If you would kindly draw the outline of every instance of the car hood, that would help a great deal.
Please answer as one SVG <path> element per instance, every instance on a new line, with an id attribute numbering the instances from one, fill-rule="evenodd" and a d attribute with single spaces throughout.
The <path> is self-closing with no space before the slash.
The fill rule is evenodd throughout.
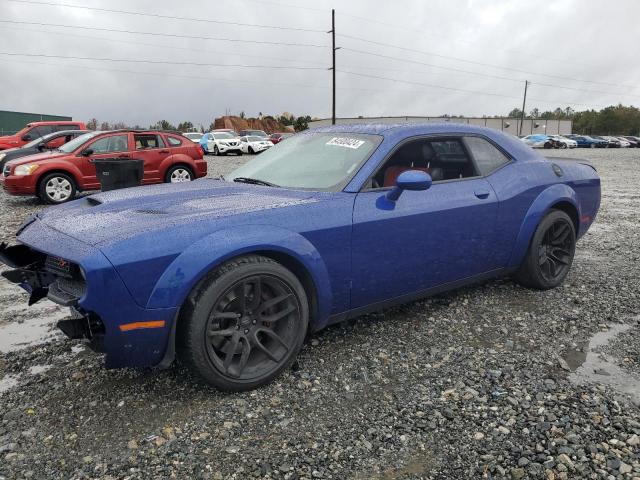
<path id="1" fill-rule="evenodd" d="M 62 205 L 49 208 L 38 214 L 38 218 L 52 228 L 86 243 L 99 246 L 167 228 L 173 229 L 177 235 L 186 237 L 198 235 L 199 229 L 213 231 L 223 227 L 222 222 L 232 220 L 236 223 L 264 223 L 263 214 L 267 211 L 272 214 L 275 210 L 289 208 L 322 200 L 327 193 L 290 190 L 227 182 L 218 180 L 204 179 L 192 182 L 176 184 L 166 184 L 133 188 L 100 193 Z"/>
<path id="2" fill-rule="evenodd" d="M 69 155 L 69 154 L 52 150 L 48 150 L 43 152 L 29 155 L 12 160 L 8 162 L 13 166 L 23 164 L 27 164 L 50 159 L 62 157 Z"/>
<path id="3" fill-rule="evenodd" d="M 20 138 L 16 136 L 0 136 L 0 146 L 4 146 L 12 148 L 16 147 L 19 142 L 20 142 Z"/>

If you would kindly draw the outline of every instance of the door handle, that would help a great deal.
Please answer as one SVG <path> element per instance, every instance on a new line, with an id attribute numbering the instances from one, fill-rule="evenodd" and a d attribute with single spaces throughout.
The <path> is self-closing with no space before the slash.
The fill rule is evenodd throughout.
<path id="1" fill-rule="evenodd" d="M 480 199 L 485 199 L 489 197 L 490 193 L 488 190 L 480 189 L 474 191 L 475 196 Z"/>

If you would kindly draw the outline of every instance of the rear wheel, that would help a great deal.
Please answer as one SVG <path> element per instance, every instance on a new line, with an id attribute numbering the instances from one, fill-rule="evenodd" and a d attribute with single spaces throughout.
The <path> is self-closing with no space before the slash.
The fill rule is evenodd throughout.
<path id="1" fill-rule="evenodd" d="M 182 165 L 175 165 L 168 170 L 165 177 L 165 183 L 175 183 L 188 182 L 193 180 L 194 175 L 190 168 Z"/>
<path id="2" fill-rule="evenodd" d="M 217 156 L 220 154 L 219 149 L 217 145 L 214 145 L 213 153 L 216 157 Z"/>
<path id="3" fill-rule="evenodd" d="M 66 202 L 73 199 L 75 196 L 77 188 L 75 182 L 71 176 L 63 173 L 52 173 L 45 176 L 40 181 L 38 187 L 38 196 L 43 203 L 52 204 L 58 204 Z"/>
<path id="4" fill-rule="evenodd" d="M 564 281 L 571 267 L 575 251 L 576 236 L 575 227 L 572 220 L 565 212 L 558 210 L 553 210 L 543 218 L 536 230 L 524 260 L 515 276 L 517 281 L 525 286 L 543 290 L 556 287 Z"/>
<path id="5" fill-rule="evenodd" d="M 277 262 L 263 256 L 247 256 L 226 263 L 202 281 L 188 297 L 178 327 L 178 351 L 181 359 L 208 383 L 222 390 L 233 391 L 249 390 L 270 382 L 293 363 L 302 345 L 308 326 L 308 303 L 304 289 L 295 275 Z"/>

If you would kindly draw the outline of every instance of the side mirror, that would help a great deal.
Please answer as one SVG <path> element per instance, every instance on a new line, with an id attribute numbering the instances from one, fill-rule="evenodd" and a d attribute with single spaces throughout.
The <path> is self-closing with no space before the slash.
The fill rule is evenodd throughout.
<path id="1" fill-rule="evenodd" d="M 92 149 L 89 148 L 81 151 L 81 155 L 87 157 L 91 156 L 94 152 Z"/>
<path id="2" fill-rule="evenodd" d="M 46 147 L 45 143 L 40 143 L 37 145 L 37 149 L 40 151 L 43 151 Z"/>
<path id="3" fill-rule="evenodd" d="M 26 134 L 21 137 L 22 141 L 28 141 L 32 140 L 32 138 L 30 134 Z"/>
<path id="4" fill-rule="evenodd" d="M 396 185 L 392 190 L 387 193 L 386 198 L 391 201 L 396 201 L 404 190 L 417 191 L 426 190 L 430 188 L 432 184 L 432 178 L 428 173 L 418 170 L 410 170 L 404 172 L 399 175 L 396 181 Z"/>

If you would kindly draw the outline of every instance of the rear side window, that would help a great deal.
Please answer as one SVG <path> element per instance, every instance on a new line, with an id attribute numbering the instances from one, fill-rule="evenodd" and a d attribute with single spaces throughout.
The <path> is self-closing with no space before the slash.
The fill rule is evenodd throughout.
<path id="1" fill-rule="evenodd" d="M 173 146 L 177 146 L 182 145 L 182 141 L 181 140 L 177 138 L 172 136 L 168 136 L 167 138 L 169 145 Z"/>
<path id="2" fill-rule="evenodd" d="M 33 139 L 47 135 L 54 132 L 53 126 L 49 125 L 40 125 L 35 127 L 28 133 L 30 134 L 32 139 Z"/>
<path id="3" fill-rule="evenodd" d="M 466 137 L 465 140 L 466 144 L 474 158 L 481 175 L 487 175 L 503 165 L 510 162 L 509 158 L 489 142 L 479 137 Z"/>
<path id="4" fill-rule="evenodd" d="M 95 154 L 109 153 L 127 151 L 128 149 L 128 134 L 122 135 L 114 135 L 106 137 L 101 138 L 92 143 L 88 148 L 92 149 Z"/>
<path id="5" fill-rule="evenodd" d="M 148 134 L 135 134 L 134 137 L 136 148 L 136 150 L 143 150 L 148 149 L 163 148 L 165 145 L 160 135 Z"/>

